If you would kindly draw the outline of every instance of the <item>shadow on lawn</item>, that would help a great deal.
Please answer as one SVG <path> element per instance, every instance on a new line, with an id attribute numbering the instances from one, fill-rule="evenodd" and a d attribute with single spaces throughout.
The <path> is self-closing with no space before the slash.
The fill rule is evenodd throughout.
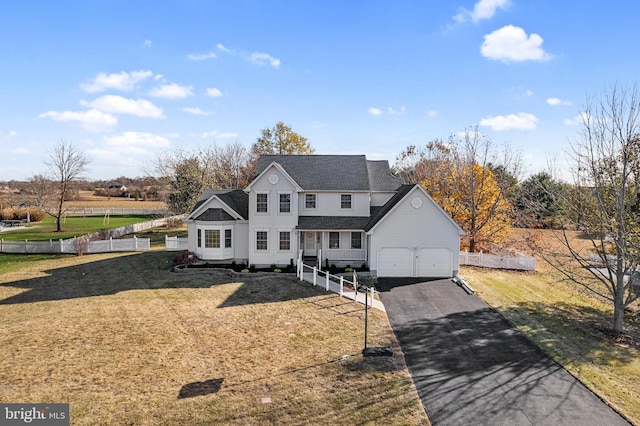
<path id="1" fill-rule="evenodd" d="M 220 308 L 252 304 L 277 302 L 315 296 L 319 292 L 304 285 L 296 285 L 295 279 L 283 274 L 279 277 L 269 276 L 254 276 L 247 274 L 235 274 L 231 272 L 214 270 L 198 273 L 173 273 L 169 272 L 174 254 L 163 252 L 145 252 L 115 258 L 84 263 L 78 265 L 47 270 L 43 271 L 47 276 L 0 284 L 0 287 L 15 287 L 27 290 L 1 300 L 0 305 L 6 305 L 72 299 L 116 294 L 123 291 L 153 289 L 178 288 L 210 288 L 216 285 L 241 282 L 241 286 L 219 306 Z"/>

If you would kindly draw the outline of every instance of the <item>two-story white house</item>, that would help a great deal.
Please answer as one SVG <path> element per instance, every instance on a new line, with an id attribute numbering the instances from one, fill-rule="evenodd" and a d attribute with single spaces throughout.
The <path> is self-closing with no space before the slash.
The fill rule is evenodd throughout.
<path id="1" fill-rule="evenodd" d="M 461 229 L 433 200 L 419 185 L 407 184 L 392 175 L 387 161 L 370 161 L 363 155 L 262 155 L 259 160 L 255 179 L 243 190 L 206 190 L 185 220 L 188 224 L 189 249 L 208 262 L 229 263 L 233 261 L 263 267 L 296 264 L 300 253 L 307 259 L 311 258 L 323 265 L 360 267 L 365 263 L 377 276 L 402 277 L 451 277 L 458 272 Z"/>

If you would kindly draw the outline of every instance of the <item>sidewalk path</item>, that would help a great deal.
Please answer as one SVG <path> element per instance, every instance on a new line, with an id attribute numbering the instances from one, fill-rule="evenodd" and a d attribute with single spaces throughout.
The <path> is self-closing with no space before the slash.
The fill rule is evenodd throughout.
<path id="1" fill-rule="evenodd" d="M 329 280 L 329 285 L 327 290 L 326 275 L 322 272 L 316 272 L 316 285 L 329 291 L 340 294 L 340 283 L 335 281 L 335 278 Z M 360 291 L 356 294 L 354 290 L 344 287 L 341 296 L 355 301 L 362 304 L 365 304 L 365 292 Z M 369 294 L 369 306 L 384 312 L 385 308 L 382 302 L 374 298 L 372 303 L 371 294 Z M 314 275 L 312 271 L 308 271 L 308 273 L 306 268 L 303 276 L 305 282 L 314 283 Z"/>

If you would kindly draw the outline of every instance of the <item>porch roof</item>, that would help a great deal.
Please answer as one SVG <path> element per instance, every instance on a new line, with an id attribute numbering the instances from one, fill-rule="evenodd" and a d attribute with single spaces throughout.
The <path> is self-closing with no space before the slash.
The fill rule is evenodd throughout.
<path id="1" fill-rule="evenodd" d="M 337 216 L 299 216 L 297 230 L 305 230 L 309 231 L 314 230 L 364 230 L 370 219 L 369 217 Z"/>

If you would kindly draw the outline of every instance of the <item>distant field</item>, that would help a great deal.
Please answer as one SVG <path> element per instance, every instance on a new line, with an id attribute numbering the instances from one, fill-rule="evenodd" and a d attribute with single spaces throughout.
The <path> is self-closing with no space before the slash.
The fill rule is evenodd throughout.
<path id="1" fill-rule="evenodd" d="M 165 202 L 161 201 L 144 201 L 140 200 L 136 201 L 134 198 L 112 197 L 102 197 L 93 195 L 93 191 L 80 191 L 79 197 L 81 199 L 67 202 L 67 206 L 74 208 L 92 207 L 95 208 L 129 208 L 152 209 L 165 209 L 167 206 Z"/>
<path id="2" fill-rule="evenodd" d="M 100 216 L 69 216 L 63 219 L 62 228 L 63 232 L 56 232 L 56 220 L 52 217 L 47 217 L 44 221 L 31 223 L 28 227 L 22 229 L 0 232 L 0 238 L 10 241 L 30 240 L 31 241 L 47 241 L 50 239 L 56 240 L 69 238 L 99 231 L 147 221 L 151 219 L 149 216 L 111 216 L 107 218 Z"/>

